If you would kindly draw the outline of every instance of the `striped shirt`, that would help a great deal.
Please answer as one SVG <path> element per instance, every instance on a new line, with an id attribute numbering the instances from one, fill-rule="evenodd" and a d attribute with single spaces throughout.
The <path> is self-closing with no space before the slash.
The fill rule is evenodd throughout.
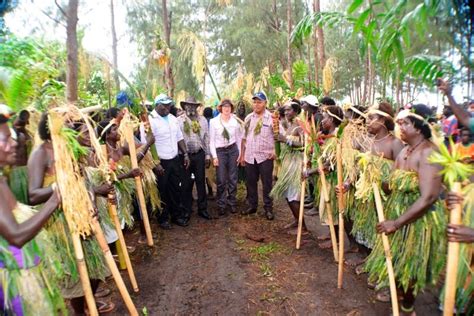
<path id="1" fill-rule="evenodd" d="M 266 110 L 261 118 L 253 112 L 245 118 L 245 129 L 243 137 L 246 141 L 245 146 L 245 162 L 250 164 L 259 163 L 269 159 L 273 159 L 275 156 L 275 148 L 273 130 L 272 126 L 273 122 L 271 113 L 267 110 Z M 256 127 L 262 119 L 260 132 L 256 131 Z"/>
<path id="2" fill-rule="evenodd" d="M 192 154 L 199 152 L 201 149 L 205 151 L 206 156 L 210 156 L 209 145 L 209 132 L 208 123 L 206 119 L 202 116 L 198 116 L 197 120 L 200 126 L 199 133 L 194 133 L 192 129 L 192 120 L 187 117 L 185 113 L 177 118 L 187 147 L 188 153 Z M 187 124 L 187 129 L 185 126 L 185 121 Z M 189 130 L 186 132 L 188 128 Z"/>

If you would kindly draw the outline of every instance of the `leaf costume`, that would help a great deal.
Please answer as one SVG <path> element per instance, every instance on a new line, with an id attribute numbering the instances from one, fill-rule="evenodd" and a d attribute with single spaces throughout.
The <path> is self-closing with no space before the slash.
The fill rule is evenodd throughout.
<path id="1" fill-rule="evenodd" d="M 51 244 L 50 235 L 43 228 L 32 240 L 27 243 L 20 249 L 14 246 L 10 246 L 6 240 L 0 237 L 0 296 L 6 312 L 14 313 L 20 310 L 25 315 L 38 315 L 43 316 L 67 314 L 67 310 L 59 289 L 56 285 L 58 280 L 62 272 L 53 248 Z M 24 222 L 37 212 L 30 207 L 18 202 L 15 208 L 13 214 L 18 222 Z M 56 269 L 50 269 L 44 268 L 48 265 L 54 266 Z"/>
<path id="2" fill-rule="evenodd" d="M 445 264 L 446 258 L 446 243 L 445 230 L 447 219 L 444 208 L 439 200 L 423 216 L 412 223 L 399 228 L 396 232 L 388 236 L 392 253 L 395 278 L 397 282 L 405 291 L 412 285 L 415 295 L 429 284 L 435 284 Z M 419 187 L 419 182 L 416 172 L 397 169 L 390 174 L 389 186 L 392 192 L 388 198 L 384 211 L 387 220 L 394 220 L 404 213 L 420 196 Z M 367 259 L 365 267 L 369 274 L 369 280 L 377 282 L 378 287 L 388 286 L 388 278 L 385 260 L 385 256 L 381 238 L 378 238 L 372 252 Z"/>

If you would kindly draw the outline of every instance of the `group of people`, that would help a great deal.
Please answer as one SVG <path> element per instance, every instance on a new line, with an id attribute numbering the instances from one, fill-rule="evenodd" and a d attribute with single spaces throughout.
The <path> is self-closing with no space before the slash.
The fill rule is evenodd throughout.
<path id="1" fill-rule="evenodd" d="M 128 143 L 124 138 L 131 114 L 123 108 L 108 109 L 105 118 L 93 120 L 89 118 L 64 115 L 65 139 L 69 142 L 90 196 L 95 207 L 108 244 L 113 253 L 117 253 L 116 244 L 122 229 L 143 217 L 134 192 L 134 178 L 141 178 L 148 209 L 163 230 L 171 229 L 173 225 L 188 226 L 192 215 L 194 184 L 198 216 L 208 220 L 237 213 L 237 193 L 239 174 L 244 173 L 247 207 L 240 212 L 244 216 L 257 213 L 261 180 L 264 216 L 268 220 L 274 220 L 273 199 L 285 199 L 294 218 L 285 228 L 289 234 L 296 234 L 301 202 L 314 207 L 306 212 L 306 216 L 319 214 L 320 223 L 337 231 L 339 211 L 344 213 L 344 227 L 350 243 L 349 250 L 365 254 L 366 258 L 352 264 L 359 273 L 368 272 L 370 284 L 380 290 L 378 298 L 386 301 L 387 274 L 384 249 L 378 233 L 390 234 L 395 275 L 401 298 L 401 309 L 404 314 L 414 315 L 415 294 L 437 281 L 443 269 L 446 256 L 446 231 L 449 241 L 474 242 L 474 230 L 468 227 L 448 225 L 443 199 L 451 206 L 461 202 L 469 208 L 469 200 L 443 190 L 440 166 L 429 162 L 436 149 L 434 125 L 439 124 L 432 109 L 422 104 L 411 105 L 395 111 L 390 103 L 384 102 L 368 107 L 351 105 L 339 106 L 329 97 L 319 99 L 312 95 L 291 99 L 269 110 L 266 93 L 256 92 L 252 99 L 252 113 L 236 116 L 234 103 L 228 99 L 221 100 L 214 113 L 208 111 L 200 112 L 202 104 L 191 97 L 180 103 L 181 110 L 177 113 L 173 99 L 162 93 L 154 99 L 154 107 L 134 130 L 135 144 Z M 27 110 L 15 114 L 5 105 L 0 105 L 0 246 L 0 280 L 9 286 L 0 290 L 1 310 L 14 315 L 52 315 L 65 308 L 63 298 L 69 299 L 74 312 L 79 315 L 86 313 L 86 305 L 66 219 L 60 210 L 61 198 L 56 185 L 54 140 L 51 134 L 51 113 L 45 112 L 34 124 Z M 461 137 L 457 146 L 466 164 L 473 164 L 472 141 L 474 118 L 453 100 L 449 84 L 441 80 L 439 88 L 447 97 L 449 105 L 457 119 Z M 92 291 L 99 297 L 107 295 L 107 287 L 98 292 L 99 285 L 110 273 L 99 245 L 92 235 L 82 240 Z M 379 188 L 383 199 L 386 220 L 378 224 L 373 183 Z M 104 144 L 108 169 L 113 171 L 112 180 L 102 174 L 101 151 L 95 144 L 99 141 Z M 320 248 L 331 248 L 338 242 L 337 236 L 318 236 Z M 116 205 L 121 225 L 115 227 L 106 208 Z M 112 311 L 115 304 L 98 299 L 98 312 Z M 209 209 L 208 199 L 212 194 L 215 175 L 216 209 Z M 337 162 L 342 161 L 343 183 L 338 182 Z M 134 168 L 130 157 L 135 151 L 139 166 Z M 302 234 L 308 238 L 310 234 L 303 220 Z M 339 209 L 337 199 L 344 199 L 344 210 Z M 307 182 L 306 191 L 302 192 L 302 181 Z M 24 286 L 26 281 L 37 286 Z M 37 127 L 32 133 L 29 125 Z"/>

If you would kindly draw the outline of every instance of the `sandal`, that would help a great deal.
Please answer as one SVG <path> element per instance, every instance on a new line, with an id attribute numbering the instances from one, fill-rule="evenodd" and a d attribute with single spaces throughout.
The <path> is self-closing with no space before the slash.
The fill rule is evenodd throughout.
<path id="1" fill-rule="evenodd" d="M 111 302 L 97 301 L 96 300 L 97 307 L 99 314 L 104 314 L 112 312 L 114 309 L 115 311 L 115 304 Z"/>
<path id="2" fill-rule="evenodd" d="M 94 295 L 95 298 L 102 298 L 110 295 L 111 294 L 111 290 L 109 288 L 105 287 L 102 287 L 98 289 Z"/>
<path id="3" fill-rule="evenodd" d="M 111 312 L 115 310 L 115 304 L 111 302 L 107 303 L 108 302 L 100 301 L 96 300 L 96 304 L 97 308 L 99 314 L 106 314 Z M 90 315 L 90 313 L 86 306 L 85 311 L 85 315 L 89 315 L 88 316 Z"/>

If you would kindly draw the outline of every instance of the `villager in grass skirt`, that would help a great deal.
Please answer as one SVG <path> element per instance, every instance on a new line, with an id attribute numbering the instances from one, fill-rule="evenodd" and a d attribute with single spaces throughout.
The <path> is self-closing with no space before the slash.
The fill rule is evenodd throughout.
<path id="1" fill-rule="evenodd" d="M 329 195 L 330 202 L 333 216 L 333 224 L 338 226 L 338 216 L 337 199 L 336 194 L 334 189 L 337 185 L 336 160 L 336 151 L 337 137 L 332 137 L 327 139 L 326 139 L 324 144 L 322 148 L 321 158 L 324 164 L 328 166 L 330 171 L 325 174 L 326 179 L 328 187 Z M 329 225 L 327 216 L 327 212 L 324 201 L 324 197 L 321 193 L 322 187 L 321 181 L 320 179 L 315 187 L 315 196 L 319 198 L 319 210 L 320 218 L 322 225 Z"/>
<path id="2" fill-rule="evenodd" d="M 446 258 L 446 236 L 445 232 L 447 217 L 442 203 L 438 200 L 423 217 L 410 224 L 403 226 L 394 233 L 388 236 L 390 241 L 395 277 L 398 285 L 405 291 L 412 286 L 415 295 L 429 284 L 435 284 L 445 264 Z M 385 207 L 385 216 L 387 220 L 394 220 L 406 211 L 420 196 L 418 178 L 416 173 L 397 169 L 391 173 L 389 185 L 391 192 Z M 369 256 L 365 267 L 369 275 L 369 280 L 377 283 L 378 287 L 388 286 L 388 279 L 384 251 L 381 238 L 378 238 L 372 252 Z"/>
<path id="3" fill-rule="evenodd" d="M 270 193 L 273 198 L 285 198 L 289 201 L 300 201 L 301 183 L 301 175 L 303 164 L 303 154 L 302 149 L 293 148 L 288 145 L 282 145 L 281 160 L 281 167 L 278 172 L 278 179 Z"/>
<path id="4" fill-rule="evenodd" d="M 57 282 L 62 273 L 61 268 L 47 232 L 43 229 L 36 235 L 34 239 L 25 244 L 21 249 L 9 245 L 7 241 L 0 237 L 0 308 L 9 315 L 38 315 L 43 316 L 67 314 L 67 310 L 59 289 L 57 286 Z M 35 210 L 24 204 L 18 203 L 13 213 L 18 222 L 23 222 L 35 214 Z M 45 269 L 45 264 L 49 264 L 55 267 L 55 269 Z"/>
<path id="5" fill-rule="evenodd" d="M 378 221 L 372 184 L 375 183 L 379 185 L 380 191 L 383 199 L 386 200 L 386 197 L 381 187 L 381 182 L 387 182 L 393 165 L 393 161 L 368 153 L 360 153 L 358 159 L 358 176 L 357 180 L 353 186 L 355 189 L 354 197 L 356 202 L 352 205 L 351 217 L 353 224 L 352 233 L 358 241 L 364 244 L 369 248 L 373 248 L 377 239 L 376 226 Z"/>

